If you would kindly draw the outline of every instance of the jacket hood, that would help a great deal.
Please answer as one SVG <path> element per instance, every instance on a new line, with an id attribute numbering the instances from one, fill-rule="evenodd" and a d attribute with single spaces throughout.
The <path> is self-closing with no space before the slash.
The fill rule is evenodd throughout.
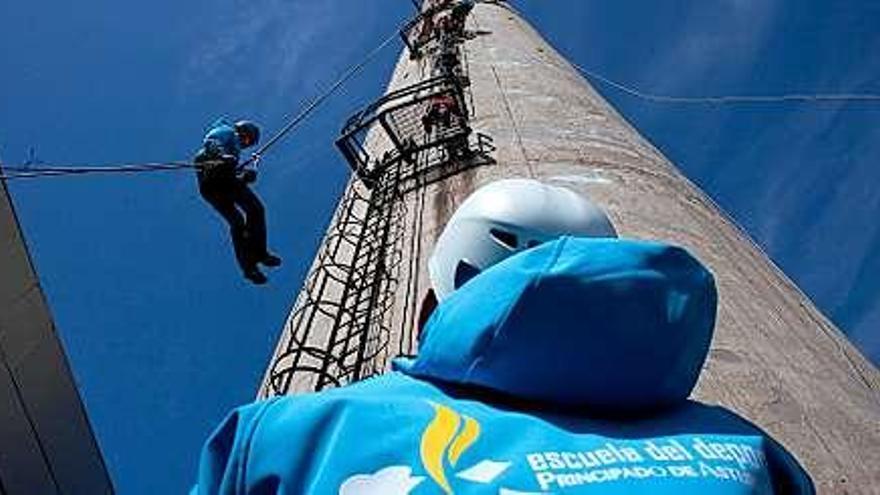
<path id="1" fill-rule="evenodd" d="M 417 358 L 397 360 L 397 369 L 417 378 L 487 388 L 509 396 L 562 406 L 584 406 L 615 410 L 629 410 L 666 406 L 686 399 L 694 387 L 707 354 L 715 322 L 717 295 L 712 274 L 684 249 L 660 243 L 626 240 L 564 237 L 516 255 L 488 269 L 461 287 L 438 307 L 425 328 Z"/>

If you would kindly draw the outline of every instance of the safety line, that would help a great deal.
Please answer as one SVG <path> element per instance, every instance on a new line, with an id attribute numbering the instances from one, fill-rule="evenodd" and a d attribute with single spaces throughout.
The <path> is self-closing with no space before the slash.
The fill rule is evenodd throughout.
<path id="1" fill-rule="evenodd" d="M 359 63 L 352 67 L 347 71 L 332 85 L 323 93 L 316 98 L 308 105 L 295 117 L 255 152 L 253 156 L 241 165 L 246 165 L 258 161 L 266 151 L 274 145 L 283 137 L 297 126 L 328 98 L 334 94 L 340 87 L 358 73 L 382 51 L 387 46 L 399 36 L 399 28 L 395 28 L 392 34 L 387 38 L 378 46 L 368 53 L 366 57 Z"/>
<path id="2" fill-rule="evenodd" d="M 8 166 L 0 165 L 0 170 L 4 171 L 0 176 L 0 180 L 9 180 L 64 176 L 72 175 L 122 173 L 132 173 L 158 171 L 166 171 L 186 169 L 198 169 L 202 166 L 186 162 L 170 162 L 166 163 L 153 163 L 112 166 L 62 166 L 40 167 Z"/>
<path id="3" fill-rule="evenodd" d="M 572 62 L 568 62 L 576 69 L 583 74 L 607 84 L 625 93 L 643 100 L 662 103 L 699 104 L 724 104 L 802 102 L 880 102 L 880 94 L 865 93 L 793 94 L 765 95 L 737 95 L 693 97 L 662 95 L 647 93 L 613 80 L 598 73 L 580 66 Z"/>

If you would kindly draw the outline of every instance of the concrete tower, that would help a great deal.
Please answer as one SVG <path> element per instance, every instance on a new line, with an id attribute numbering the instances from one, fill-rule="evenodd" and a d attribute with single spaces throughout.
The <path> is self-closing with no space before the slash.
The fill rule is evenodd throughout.
<path id="1" fill-rule="evenodd" d="M 401 56 L 385 96 L 355 115 L 346 125 L 339 146 L 355 171 L 286 326 L 260 391 L 261 396 L 308 391 L 343 384 L 384 370 L 395 355 L 414 353 L 420 307 L 428 289 L 427 260 L 434 242 L 457 205 L 476 187 L 500 178 L 529 177 L 570 187 L 583 193 L 607 210 L 622 237 L 661 240 L 685 246 L 713 270 L 719 289 L 718 323 L 710 355 L 694 398 L 728 407 L 757 423 L 790 449 L 807 468 L 822 493 L 877 493 L 880 477 L 880 375 L 811 302 L 724 213 L 598 95 L 594 89 L 505 2 L 482 2 L 469 14 L 465 35 L 456 40 L 431 35 L 439 16 L 434 12 L 416 19 L 404 33 L 411 48 Z M 447 135 L 439 140 L 437 130 L 425 131 L 419 119 L 442 97 L 453 98 L 468 113 L 467 123 L 454 120 Z"/>

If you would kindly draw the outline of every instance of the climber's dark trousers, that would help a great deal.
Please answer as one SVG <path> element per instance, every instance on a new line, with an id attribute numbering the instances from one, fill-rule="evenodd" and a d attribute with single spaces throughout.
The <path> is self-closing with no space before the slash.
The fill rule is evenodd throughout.
<path id="1" fill-rule="evenodd" d="M 234 177 L 219 177 L 200 181 L 199 187 L 202 197 L 216 209 L 229 225 L 236 258 L 243 271 L 255 268 L 257 263 L 265 258 L 267 253 L 265 214 L 264 208 L 260 200 L 250 189 L 246 183 Z"/>

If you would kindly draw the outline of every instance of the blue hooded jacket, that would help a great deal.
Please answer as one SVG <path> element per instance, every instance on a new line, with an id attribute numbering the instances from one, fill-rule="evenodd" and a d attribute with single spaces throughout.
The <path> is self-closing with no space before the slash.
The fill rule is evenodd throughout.
<path id="1" fill-rule="evenodd" d="M 241 150 L 239 138 L 233 123 L 224 118 L 220 118 L 210 127 L 203 140 L 203 146 L 200 152 L 210 156 L 217 156 L 226 155 L 234 157 L 237 161 L 240 157 Z"/>
<path id="2" fill-rule="evenodd" d="M 683 249 L 660 244 L 611 239 L 563 238 L 513 256 L 475 277 L 440 305 L 428 323 L 417 358 L 397 360 L 396 371 L 346 387 L 310 395 L 276 398 L 239 408 L 224 421 L 204 447 L 195 494 L 254 495 L 332 494 L 348 495 L 471 494 L 527 495 L 532 494 L 814 494 L 811 480 L 790 454 L 755 426 L 727 410 L 687 400 L 705 359 L 714 326 L 716 295 L 713 276 Z"/>

